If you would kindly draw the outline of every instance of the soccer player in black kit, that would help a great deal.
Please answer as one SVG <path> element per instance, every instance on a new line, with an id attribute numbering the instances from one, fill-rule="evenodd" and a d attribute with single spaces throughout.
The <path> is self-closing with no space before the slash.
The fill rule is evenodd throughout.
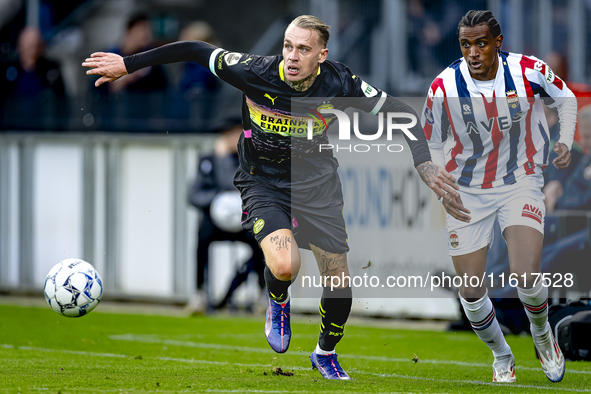
<path id="1" fill-rule="evenodd" d="M 124 58 L 111 53 L 94 53 L 82 65 L 91 68 L 86 74 L 102 76 L 95 82 L 96 87 L 148 66 L 185 61 L 194 61 L 211 70 L 215 75 L 243 92 L 243 133 L 239 142 L 240 167 L 234 180 L 243 200 L 244 228 L 252 230 L 264 253 L 266 262 L 265 277 L 269 299 L 265 327 L 265 335 L 270 346 L 279 354 L 287 351 L 291 337 L 289 287 L 296 277 L 301 263 L 299 247 L 310 249 L 314 254 L 322 277 L 349 275 L 347 260 L 348 245 L 344 219 L 342 190 L 337 171 L 338 164 L 331 151 L 318 148 L 328 142 L 325 126 L 315 121 L 312 140 L 307 139 L 307 121 L 311 116 L 293 110 L 293 101 L 304 100 L 306 107 L 346 109 L 342 98 L 355 98 L 356 107 L 371 114 L 394 112 L 417 115 L 410 107 L 358 78 L 345 65 L 327 59 L 330 27 L 314 16 L 304 15 L 292 21 L 285 32 L 282 56 L 263 56 L 226 51 L 204 42 L 178 42 Z M 344 283 L 340 289 L 324 288 L 320 304 L 321 330 L 317 347 L 310 356 L 312 364 L 327 379 L 350 379 L 338 362 L 335 347 L 342 337 L 352 304 L 351 283 Z M 457 196 L 454 178 L 443 169 L 432 163 L 423 131 L 418 123 L 409 129 L 414 138 L 405 137 L 413 154 L 414 164 L 422 179 L 438 196 L 453 205 Z"/>

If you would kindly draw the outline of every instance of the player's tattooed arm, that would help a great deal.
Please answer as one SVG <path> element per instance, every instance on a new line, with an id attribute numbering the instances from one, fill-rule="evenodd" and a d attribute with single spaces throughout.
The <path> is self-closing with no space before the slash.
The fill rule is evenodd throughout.
<path id="1" fill-rule="evenodd" d="M 300 92 L 307 90 L 314 82 L 317 77 L 317 73 L 312 73 L 311 75 L 307 77 L 300 81 L 294 82 L 286 80 L 285 82 L 293 89 Z"/>
<path id="2" fill-rule="evenodd" d="M 471 213 L 463 204 L 459 194 L 456 190 L 459 190 L 459 186 L 455 183 L 455 178 L 441 167 L 430 161 L 421 163 L 417 166 L 417 170 L 424 183 L 436 193 L 439 199 L 443 198 L 443 204 L 447 212 L 455 218 L 465 222 L 469 222 L 470 218 L 467 214 Z"/>
<path id="3" fill-rule="evenodd" d="M 455 178 L 444 169 L 430 161 L 426 161 L 418 165 L 416 168 L 421 178 L 425 184 L 435 192 L 439 199 L 443 198 L 445 200 L 451 203 L 455 198 L 459 196 L 456 190 L 460 189 L 456 183 Z"/>
<path id="4" fill-rule="evenodd" d="M 289 236 L 274 236 L 270 238 L 270 242 L 275 246 L 275 251 L 279 251 L 283 249 L 290 250 L 291 248 L 291 237 Z"/>

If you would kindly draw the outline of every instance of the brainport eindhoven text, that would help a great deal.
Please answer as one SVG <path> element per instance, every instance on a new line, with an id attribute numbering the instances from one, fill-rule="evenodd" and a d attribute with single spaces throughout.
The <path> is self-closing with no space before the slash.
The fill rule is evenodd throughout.
<path id="1" fill-rule="evenodd" d="M 387 113 L 385 117 L 383 113 L 378 113 L 378 131 L 374 134 L 362 134 L 359 130 L 359 115 L 356 111 L 353 115 L 353 131 L 357 139 L 364 141 L 374 141 L 382 137 L 384 130 L 384 118 L 386 118 L 386 137 L 388 141 L 392 141 L 392 135 L 394 130 L 399 130 L 403 132 L 407 138 L 414 141 L 418 139 L 408 130 L 417 124 L 417 119 L 414 114 L 404 113 Z M 336 152 L 343 151 L 364 153 L 365 152 L 386 152 L 397 153 L 403 151 L 403 146 L 399 144 L 370 143 L 360 144 L 342 144 L 319 144 L 319 151 L 333 150 Z M 332 108 L 330 109 L 320 109 L 321 114 L 331 114 L 337 117 L 339 129 L 339 141 L 351 141 L 351 123 L 349 117 L 345 112 Z M 308 120 L 308 129 L 307 138 L 313 140 L 313 133 L 312 120 Z M 395 123 L 395 119 L 399 121 L 402 119 L 407 119 L 411 122 L 403 123 Z"/>

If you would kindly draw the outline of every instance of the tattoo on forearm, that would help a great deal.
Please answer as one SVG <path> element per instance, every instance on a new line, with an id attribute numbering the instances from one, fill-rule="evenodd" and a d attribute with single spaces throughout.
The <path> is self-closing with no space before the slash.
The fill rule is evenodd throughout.
<path id="1" fill-rule="evenodd" d="M 438 173 L 438 169 L 437 166 L 431 163 L 422 163 L 417 167 L 417 171 L 418 171 L 420 176 L 427 185 L 430 185 L 436 178 Z"/>
<path id="2" fill-rule="evenodd" d="M 270 242 L 274 244 L 276 247 L 276 251 L 280 251 L 282 249 L 290 250 L 291 248 L 291 237 L 289 236 L 274 236 L 270 238 Z"/>

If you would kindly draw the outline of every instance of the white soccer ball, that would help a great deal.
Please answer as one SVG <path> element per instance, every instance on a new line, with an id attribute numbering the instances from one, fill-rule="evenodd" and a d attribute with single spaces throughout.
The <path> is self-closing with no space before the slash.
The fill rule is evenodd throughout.
<path id="1" fill-rule="evenodd" d="M 44 292 L 46 300 L 54 311 L 68 317 L 81 317 L 92 311 L 99 304 L 103 291 L 103 286 L 102 281 L 98 273 L 91 264 L 80 259 L 73 258 L 64 260 L 54 266 L 49 272 L 45 281 Z"/>
<path id="2" fill-rule="evenodd" d="M 236 233 L 243 230 L 241 222 L 242 214 L 242 204 L 239 191 L 228 191 L 217 194 L 210 207 L 210 213 L 213 221 L 216 226 L 226 232 Z"/>

